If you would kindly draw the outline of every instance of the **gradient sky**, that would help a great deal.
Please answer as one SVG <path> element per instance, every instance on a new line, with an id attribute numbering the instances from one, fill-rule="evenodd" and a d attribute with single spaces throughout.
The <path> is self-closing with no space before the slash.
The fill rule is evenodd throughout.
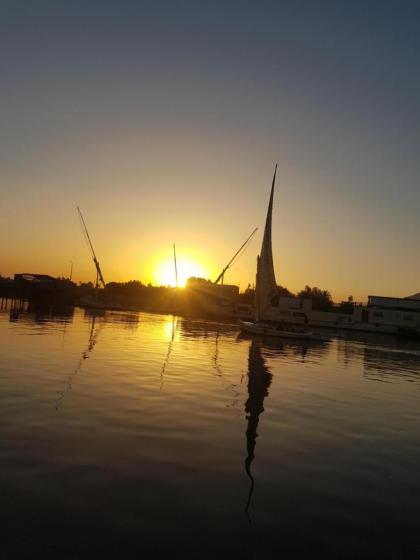
<path id="1" fill-rule="evenodd" d="M 28 271 L 67 276 L 72 259 L 75 280 L 93 280 L 94 272 L 74 209 L 79 204 L 90 229 L 106 281 L 134 279 L 155 282 L 158 263 L 171 255 L 174 240 L 182 254 L 201 262 L 213 278 L 256 225 L 259 235 L 224 280 L 245 286 L 254 279 L 274 163 L 279 163 L 273 222 L 273 249 L 278 282 L 295 291 L 308 284 L 330 290 L 335 298 L 366 299 L 367 294 L 404 296 L 420 291 L 419 239 L 420 79 L 420 2 L 174 1 L 0 0 L 0 159 L 1 183 L 0 274 Z"/>

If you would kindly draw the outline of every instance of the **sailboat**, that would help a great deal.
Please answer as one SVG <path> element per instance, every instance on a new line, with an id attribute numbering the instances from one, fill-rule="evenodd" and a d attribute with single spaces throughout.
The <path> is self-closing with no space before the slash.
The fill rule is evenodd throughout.
<path id="1" fill-rule="evenodd" d="M 272 211 L 277 168 L 276 164 L 273 177 L 269 202 L 267 213 L 261 252 L 257 259 L 257 268 L 255 293 L 253 311 L 254 321 L 238 321 L 239 326 L 243 332 L 259 335 L 267 336 L 284 337 L 303 338 L 307 339 L 312 337 L 312 333 L 302 326 L 288 323 L 284 321 L 264 321 L 264 316 L 269 309 L 278 306 L 279 302 L 279 298 L 273 263 L 272 248 Z"/>

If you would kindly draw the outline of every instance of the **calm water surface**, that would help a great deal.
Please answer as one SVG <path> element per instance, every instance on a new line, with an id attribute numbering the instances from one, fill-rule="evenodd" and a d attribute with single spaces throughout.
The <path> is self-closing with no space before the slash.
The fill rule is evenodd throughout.
<path id="1" fill-rule="evenodd" d="M 235 326 L 159 315 L 118 313 L 90 314 L 78 309 L 66 312 L 45 311 L 0 312 L 0 421 L 2 558 L 90 558 L 113 554 L 121 558 L 139 558 L 141 554 L 191 558 L 215 557 L 246 558 L 314 557 L 317 552 L 331 558 L 416 558 L 420 552 L 420 343 L 398 342 L 395 338 L 355 337 L 322 333 L 325 339 L 307 344 L 241 338 Z"/>

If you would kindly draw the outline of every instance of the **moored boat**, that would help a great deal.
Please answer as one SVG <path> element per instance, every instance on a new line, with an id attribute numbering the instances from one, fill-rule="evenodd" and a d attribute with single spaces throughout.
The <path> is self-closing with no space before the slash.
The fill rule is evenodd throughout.
<path id="1" fill-rule="evenodd" d="M 264 323 L 260 322 L 258 323 L 240 320 L 238 323 L 242 331 L 248 333 L 262 336 L 296 338 L 308 339 L 312 338 L 313 334 L 310 330 L 302 329 L 297 325 L 291 324 L 283 324 L 279 323 L 275 324 Z"/>
<path id="2" fill-rule="evenodd" d="M 281 321 L 277 322 L 267 321 L 264 316 L 269 308 L 278 306 L 279 296 L 275 275 L 272 252 L 272 212 L 275 182 L 276 178 L 277 164 L 276 164 L 272 183 L 263 239 L 262 243 L 261 252 L 257 259 L 257 266 L 256 283 L 253 310 L 253 321 L 247 321 L 239 320 L 238 323 L 241 331 L 251 334 L 267 336 L 301 338 L 308 339 L 312 338 L 312 333 L 303 325 L 288 323 Z"/>

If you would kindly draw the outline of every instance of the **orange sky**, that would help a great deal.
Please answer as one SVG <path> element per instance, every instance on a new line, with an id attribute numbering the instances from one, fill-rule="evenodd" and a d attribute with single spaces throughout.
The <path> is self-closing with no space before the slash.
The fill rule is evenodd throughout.
<path id="1" fill-rule="evenodd" d="M 0 94 L 0 273 L 33 272 L 67 276 L 74 261 L 74 280 L 94 280 L 95 274 L 76 214 L 76 204 L 83 210 L 106 281 L 136 279 L 157 284 L 163 260 L 171 259 L 174 241 L 179 249 L 181 273 L 183 258 L 214 279 L 255 226 L 261 228 L 248 249 L 224 280 L 245 287 L 254 280 L 274 163 L 279 162 L 273 219 L 273 251 L 278 282 L 296 292 L 307 284 L 330 290 L 336 300 L 350 296 L 365 301 L 368 294 L 406 296 L 420 291 L 418 166 L 420 74 L 418 70 L 419 35 L 415 17 L 408 11 L 369 11 L 368 5 L 331 5 L 322 18 L 317 3 L 305 5 L 304 14 L 298 4 L 269 3 L 264 8 L 252 2 L 238 10 L 232 3 L 190 3 L 184 11 L 175 3 L 106 3 L 93 1 L 85 4 L 47 1 L 40 6 L 9 1 L 1 14 L 2 83 Z"/>
<path id="2" fill-rule="evenodd" d="M 38 196 L 27 197 L 3 214 L 1 274 L 27 271 L 69 276 L 71 260 L 74 264 L 73 278 L 77 281 L 94 280 L 95 273 L 76 213 L 75 202 L 80 203 L 106 280 L 123 281 L 140 278 L 143 282 L 159 283 L 165 280 L 161 268 L 172 264 L 172 242 L 177 242 L 180 275 L 183 275 L 183 262 L 195 263 L 204 274 L 213 280 L 253 229 L 258 226 L 259 230 L 248 248 L 226 277 L 225 282 L 239 283 L 242 289 L 254 281 L 257 253 L 260 247 L 272 172 L 271 164 L 259 169 L 247 178 L 260 194 L 257 200 L 249 197 L 249 189 L 243 189 L 245 170 L 235 169 L 233 164 L 223 169 L 208 168 L 200 177 L 200 188 L 196 196 L 183 192 L 185 185 L 192 185 L 199 174 L 197 169 L 184 169 L 178 179 L 170 165 L 160 167 L 159 177 L 154 178 L 154 169 L 138 178 L 127 169 L 124 179 L 125 197 L 113 192 L 113 185 L 119 182 L 117 177 L 98 177 L 103 186 L 101 196 L 96 199 L 89 191 L 90 177 L 84 179 L 85 192 L 81 189 L 75 194 L 67 183 L 57 205 L 55 190 L 39 184 Z M 322 201 L 309 199 L 306 187 L 290 184 L 290 178 L 279 168 L 273 216 L 273 251 L 278 282 L 295 292 L 307 284 L 330 290 L 337 301 L 352 294 L 357 299 L 365 299 L 369 293 L 403 296 L 418 291 L 419 265 L 410 261 L 410 247 L 399 232 L 394 232 L 372 219 L 370 241 L 365 240 L 366 228 L 344 222 L 341 212 L 327 212 Z M 172 189 L 162 188 L 167 181 Z M 149 193 L 146 205 L 144 193 Z"/>

